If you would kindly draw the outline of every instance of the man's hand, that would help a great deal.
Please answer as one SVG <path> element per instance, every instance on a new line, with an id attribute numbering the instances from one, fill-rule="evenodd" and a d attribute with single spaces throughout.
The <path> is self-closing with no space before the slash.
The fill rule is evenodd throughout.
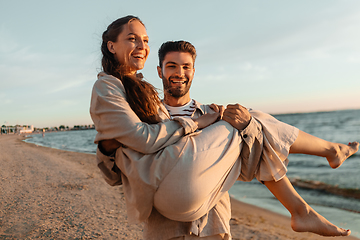
<path id="1" fill-rule="evenodd" d="M 122 144 L 114 139 L 110 139 L 112 140 L 101 140 L 99 143 L 99 148 L 103 154 L 107 155 L 111 155 L 112 153 L 116 151 L 116 149 L 123 145 Z"/>
<path id="2" fill-rule="evenodd" d="M 198 125 L 198 129 L 202 129 L 214 123 L 219 120 L 220 116 L 220 113 L 218 112 L 214 112 L 216 113 L 208 113 L 201 116 L 199 118 L 193 119 L 196 124 Z"/>
<path id="3" fill-rule="evenodd" d="M 244 107 L 239 104 L 228 104 L 226 108 L 223 115 L 223 120 L 231 124 L 232 126 L 240 131 L 247 127 L 251 119 L 251 116 L 248 110 Z"/>

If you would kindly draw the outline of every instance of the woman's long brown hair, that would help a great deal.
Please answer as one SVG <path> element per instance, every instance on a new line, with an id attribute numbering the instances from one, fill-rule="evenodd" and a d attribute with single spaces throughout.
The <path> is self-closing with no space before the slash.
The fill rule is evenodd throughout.
<path id="1" fill-rule="evenodd" d="M 121 65 L 110 51 L 107 46 L 108 41 L 116 42 L 118 36 L 122 31 L 125 24 L 135 20 L 144 25 L 141 20 L 137 17 L 129 15 L 125 17 L 117 19 L 108 26 L 107 30 L 103 33 L 101 49 L 103 55 L 102 60 L 102 67 L 104 72 L 120 79 L 125 88 L 128 102 L 133 111 L 137 114 L 141 121 L 146 122 L 151 124 L 161 122 L 158 113 L 161 102 L 159 98 L 158 93 L 154 87 L 149 83 L 142 79 L 142 76 L 135 77 L 127 75 L 125 71 L 126 67 Z"/>

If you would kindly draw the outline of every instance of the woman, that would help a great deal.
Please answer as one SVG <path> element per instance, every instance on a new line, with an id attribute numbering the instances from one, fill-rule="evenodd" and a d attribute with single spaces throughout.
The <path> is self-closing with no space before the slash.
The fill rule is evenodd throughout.
<path id="1" fill-rule="evenodd" d="M 183 118 L 169 120 L 154 88 L 136 72 L 143 68 L 149 52 L 147 32 L 143 24 L 137 17 L 128 16 L 113 22 L 103 34 L 102 52 L 103 56 L 102 62 L 104 73 L 99 73 L 99 79 L 94 86 L 90 112 L 98 133 L 95 142 L 99 142 L 99 148 L 111 149 L 111 144 L 117 145 L 110 139 L 115 139 L 124 146 L 116 151 L 116 157 L 122 160 L 116 162 L 122 173 L 129 218 L 140 221 L 147 219 L 151 212 L 153 204 L 162 215 L 178 221 L 192 221 L 200 217 L 214 206 L 223 193 L 227 191 L 240 175 L 241 167 L 239 157 L 242 146 L 247 143 L 230 124 L 222 121 L 211 124 L 218 118 L 219 113 L 205 115 L 195 120 Z M 264 183 L 292 214 L 292 226 L 295 231 L 310 231 L 321 235 L 340 236 L 350 235 L 350 231 L 338 228 L 316 213 L 296 194 L 284 173 L 273 180 Z M 270 157 L 261 160 L 281 165 L 286 159 L 290 146 L 296 152 L 309 153 L 296 146 L 299 141 L 298 130 L 276 120 L 274 124 L 284 137 L 281 141 L 286 144 L 271 146 L 273 142 L 266 145 L 263 151 L 269 153 Z M 186 173 L 212 167 L 214 174 L 202 179 L 185 179 L 190 185 L 181 189 L 168 188 L 174 183 L 174 179 L 183 179 L 172 177 L 184 173 L 173 169 L 183 169 L 178 166 L 186 168 Z M 348 146 L 338 144 L 342 150 L 335 153 L 333 159 L 328 162 L 335 167 L 339 166 L 347 157 L 357 151 L 359 144 L 353 143 Z M 250 127 L 261 129 L 260 121 L 266 132 L 267 123 L 272 122 L 272 118 L 262 113 L 256 113 L 241 134 L 252 135 Z M 261 150 L 263 135 L 255 132 L 252 138 Z M 295 203 L 305 208 L 306 216 L 297 214 L 293 207 Z M 269 169 L 269 174 L 274 177 L 278 172 L 273 172 Z M 225 154 L 230 161 L 222 161 Z M 170 204 L 162 199 L 172 199 Z M 178 195 L 178 191 L 184 191 L 184 194 Z M 251 172 L 244 176 L 254 176 Z M 289 198 L 284 191 L 294 197 Z M 203 128 L 201 133 L 194 131 Z M 256 158 L 252 165 L 257 166 Z M 335 155 L 341 153 L 341 158 Z M 141 190 L 134 191 L 134 187 Z M 192 191 L 194 188 L 201 191 Z"/>

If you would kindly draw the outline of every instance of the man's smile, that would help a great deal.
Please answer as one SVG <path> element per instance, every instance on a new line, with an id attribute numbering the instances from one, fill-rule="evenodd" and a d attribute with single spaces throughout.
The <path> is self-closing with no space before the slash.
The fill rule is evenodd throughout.
<path id="1" fill-rule="evenodd" d="M 182 85 L 186 83 L 188 83 L 188 79 L 181 79 L 175 78 L 171 78 L 170 77 L 169 82 L 175 85 Z"/>

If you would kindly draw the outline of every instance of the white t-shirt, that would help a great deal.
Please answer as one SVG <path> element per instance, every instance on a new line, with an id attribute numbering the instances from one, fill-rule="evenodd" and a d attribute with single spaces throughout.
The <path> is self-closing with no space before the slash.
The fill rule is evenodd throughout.
<path id="1" fill-rule="evenodd" d="M 188 117 L 190 118 L 193 114 L 196 108 L 195 103 L 195 102 L 192 98 L 188 103 L 182 106 L 178 107 L 173 107 L 166 104 L 164 104 L 169 113 L 171 117 L 171 118 L 178 117 Z"/>

